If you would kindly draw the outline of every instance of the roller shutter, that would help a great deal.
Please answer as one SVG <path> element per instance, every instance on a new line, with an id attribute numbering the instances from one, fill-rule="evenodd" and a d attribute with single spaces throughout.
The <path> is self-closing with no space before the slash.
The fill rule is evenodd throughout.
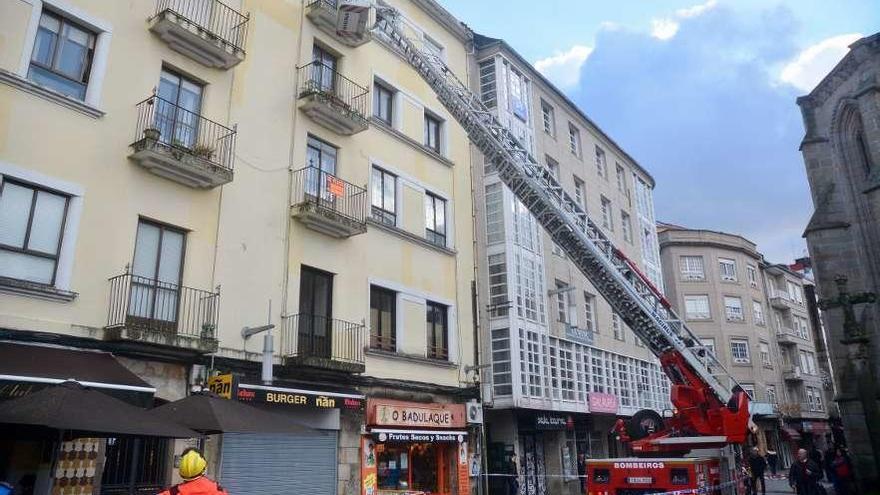
<path id="1" fill-rule="evenodd" d="M 220 482 L 230 494 L 286 495 L 294 494 L 335 495 L 337 486 L 337 431 L 319 430 L 316 435 L 242 434 L 226 433 L 223 438 Z"/>

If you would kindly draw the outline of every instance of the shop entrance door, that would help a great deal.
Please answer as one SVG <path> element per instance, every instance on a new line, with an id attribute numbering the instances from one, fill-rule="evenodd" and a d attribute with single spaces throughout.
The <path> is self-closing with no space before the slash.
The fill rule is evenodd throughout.
<path id="1" fill-rule="evenodd" d="M 519 491 L 520 495 L 547 495 L 545 460 L 544 453 L 543 436 L 539 434 L 524 434 L 520 436 L 520 446 L 522 454 L 521 465 L 521 473 L 523 481 Z"/>

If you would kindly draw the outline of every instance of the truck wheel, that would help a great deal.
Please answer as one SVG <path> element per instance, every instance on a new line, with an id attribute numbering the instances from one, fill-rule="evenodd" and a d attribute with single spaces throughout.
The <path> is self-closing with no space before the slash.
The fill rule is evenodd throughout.
<path id="1" fill-rule="evenodd" d="M 646 409 L 636 412 L 627 423 L 627 433 L 632 440 L 638 440 L 644 438 L 653 433 L 662 430 L 664 426 L 662 417 L 655 411 Z"/>

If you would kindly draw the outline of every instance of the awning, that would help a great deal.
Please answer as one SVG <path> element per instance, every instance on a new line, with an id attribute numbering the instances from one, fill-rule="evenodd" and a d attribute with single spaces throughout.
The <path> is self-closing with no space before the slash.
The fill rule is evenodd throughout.
<path id="1" fill-rule="evenodd" d="M 21 397 L 49 386 L 58 384 L 70 380 L 74 380 L 87 387 L 99 390 L 107 394 L 141 407 L 150 406 L 156 389 L 126 368 L 111 354 L 97 351 L 79 350 L 56 346 L 5 342 L 0 342 L 0 400 Z"/>
<path id="2" fill-rule="evenodd" d="M 798 431 L 791 427 L 787 425 L 783 425 L 781 429 L 782 429 L 783 433 L 787 436 L 789 440 L 796 441 L 801 440 L 801 435 Z"/>

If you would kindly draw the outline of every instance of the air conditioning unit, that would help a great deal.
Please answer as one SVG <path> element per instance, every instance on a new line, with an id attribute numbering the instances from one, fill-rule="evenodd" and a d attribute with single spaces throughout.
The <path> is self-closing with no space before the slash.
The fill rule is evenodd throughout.
<path id="1" fill-rule="evenodd" d="M 483 411 L 482 404 L 475 400 L 471 400 L 466 403 L 466 418 L 468 424 L 483 424 Z"/>

